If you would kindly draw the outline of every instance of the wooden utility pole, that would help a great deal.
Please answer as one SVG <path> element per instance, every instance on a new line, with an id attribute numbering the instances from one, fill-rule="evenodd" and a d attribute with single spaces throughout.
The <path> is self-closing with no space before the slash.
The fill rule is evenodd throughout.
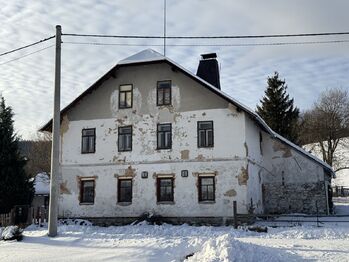
<path id="1" fill-rule="evenodd" d="M 60 171 L 59 155 L 60 133 L 60 102 L 61 68 L 61 26 L 57 24 L 56 29 L 56 40 L 55 63 L 55 73 L 54 96 L 54 105 L 52 125 L 52 140 L 51 163 L 50 186 L 49 216 L 48 227 L 48 236 L 53 237 L 57 236 L 57 226 L 58 204 L 58 178 Z"/>

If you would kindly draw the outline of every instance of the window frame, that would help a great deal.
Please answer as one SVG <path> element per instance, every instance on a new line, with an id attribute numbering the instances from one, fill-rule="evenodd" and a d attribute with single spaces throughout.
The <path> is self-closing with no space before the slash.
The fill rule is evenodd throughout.
<path id="1" fill-rule="evenodd" d="M 172 105 L 172 81 L 170 80 L 160 80 L 162 81 L 157 81 L 157 85 L 156 100 L 157 106 L 168 106 Z M 165 103 L 165 93 L 163 93 L 162 97 L 163 103 L 161 104 L 159 104 L 159 89 L 169 89 L 169 104 Z M 163 82 L 167 82 L 171 85 L 170 86 L 169 88 L 161 88 L 159 87 L 161 83 L 165 83 Z"/>
<path id="2" fill-rule="evenodd" d="M 121 109 L 128 109 L 133 108 L 133 84 L 121 84 L 120 86 L 119 84 L 119 89 L 118 104 L 118 108 Z M 131 92 L 131 105 L 129 106 L 121 106 L 120 102 L 121 94 L 122 93 L 129 93 L 127 92 Z M 120 88 L 123 86 L 131 86 L 131 91 L 120 91 Z M 125 100 L 127 100 L 126 98 L 126 94 L 125 96 Z"/>
<path id="3" fill-rule="evenodd" d="M 213 120 L 210 120 L 206 121 L 197 121 L 197 144 L 198 148 L 210 148 L 214 147 L 214 122 Z M 206 130 L 211 130 L 209 129 L 201 129 L 199 128 L 200 124 L 201 123 L 205 123 L 205 122 L 207 123 L 211 123 L 212 125 L 212 145 L 200 145 L 200 130 L 205 130 L 205 133 L 207 132 Z"/>
<path id="4" fill-rule="evenodd" d="M 172 149 L 172 123 L 158 123 L 157 126 L 157 130 L 156 134 L 157 140 L 157 150 L 165 150 Z M 169 146 L 167 147 L 160 147 L 159 144 L 159 133 L 163 133 L 167 134 L 165 133 L 170 132 L 170 139 Z M 170 126 L 170 131 L 159 131 L 159 126 L 166 126 L 164 125 Z"/>
<path id="5" fill-rule="evenodd" d="M 95 194 L 96 183 L 94 178 L 81 178 L 80 181 L 80 191 L 79 204 L 82 205 L 93 205 L 95 203 L 95 199 L 96 193 Z M 93 201 L 91 202 L 83 201 L 84 192 L 84 188 L 83 184 L 86 182 L 93 182 Z"/>
<path id="6" fill-rule="evenodd" d="M 133 195 L 133 179 L 131 178 L 118 178 L 118 187 L 117 202 L 120 203 L 132 203 Z M 125 181 L 130 181 L 131 183 L 130 189 L 131 191 L 131 199 L 129 201 L 125 200 L 121 200 L 121 183 Z"/>
<path id="7" fill-rule="evenodd" d="M 174 178 L 172 177 L 158 177 L 156 178 L 157 184 L 157 203 L 173 203 L 174 201 Z M 167 199 L 165 200 L 161 199 L 161 183 L 160 185 L 161 180 L 171 180 L 171 199 Z"/>
<path id="8" fill-rule="evenodd" d="M 81 154 L 92 154 L 96 152 L 96 128 L 83 128 L 81 132 Z M 93 130 L 94 132 L 93 139 L 94 137 L 94 144 L 93 151 L 84 151 L 83 144 L 83 138 L 86 137 L 93 137 L 90 135 L 84 135 L 83 132 L 89 130 Z"/>
<path id="9" fill-rule="evenodd" d="M 118 152 L 128 152 L 132 151 L 133 143 L 133 129 L 132 125 L 127 125 L 129 126 L 124 126 L 118 127 Z M 120 130 L 124 128 L 131 128 L 131 133 L 130 131 L 131 137 L 130 135 L 131 139 L 131 143 L 129 144 L 131 144 L 130 149 L 120 149 L 120 136 L 124 134 L 120 134 Z"/>
<path id="10" fill-rule="evenodd" d="M 198 178 L 198 201 L 202 203 L 208 202 L 209 203 L 215 202 L 216 196 L 216 185 L 215 176 L 213 175 L 199 175 Z M 213 185 L 213 199 L 209 199 L 208 197 L 204 199 L 202 197 L 202 182 L 201 180 L 206 178 L 211 178 L 213 182 L 212 187 Z"/>

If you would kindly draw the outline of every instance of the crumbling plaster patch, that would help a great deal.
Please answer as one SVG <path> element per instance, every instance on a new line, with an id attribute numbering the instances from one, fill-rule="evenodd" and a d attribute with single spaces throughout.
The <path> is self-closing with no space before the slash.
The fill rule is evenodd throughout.
<path id="1" fill-rule="evenodd" d="M 249 178 L 248 169 L 248 164 L 245 169 L 245 167 L 241 167 L 241 171 L 239 175 L 237 176 L 239 185 L 247 185 L 247 182 Z"/>
<path id="2" fill-rule="evenodd" d="M 181 153 L 181 159 L 184 160 L 188 160 L 189 159 L 189 155 L 190 151 L 188 150 L 182 150 Z"/>
<path id="3" fill-rule="evenodd" d="M 231 197 L 233 197 L 237 195 L 236 191 L 233 189 L 231 189 L 227 191 L 224 193 L 224 196 Z"/>
<path id="4" fill-rule="evenodd" d="M 278 141 L 274 140 L 273 143 L 273 148 L 274 152 L 280 152 L 281 150 L 282 154 L 282 157 L 287 158 L 287 157 L 291 157 L 292 155 L 291 148 L 288 146 Z"/>
<path id="5" fill-rule="evenodd" d="M 68 188 L 67 185 L 67 180 L 63 181 L 65 182 L 60 183 L 60 194 L 71 194 L 71 193 Z"/>

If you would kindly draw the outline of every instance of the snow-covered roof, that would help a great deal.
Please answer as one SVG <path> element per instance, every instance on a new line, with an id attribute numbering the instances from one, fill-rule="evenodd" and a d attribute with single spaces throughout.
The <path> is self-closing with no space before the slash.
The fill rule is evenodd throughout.
<path id="1" fill-rule="evenodd" d="M 126 58 L 120 61 L 108 72 L 98 80 L 89 88 L 82 94 L 78 97 L 70 104 L 62 110 L 61 115 L 67 110 L 81 99 L 85 94 L 89 93 L 91 88 L 96 88 L 103 80 L 107 76 L 111 74 L 118 66 L 135 64 L 146 63 L 159 62 L 163 61 L 168 63 L 180 69 L 186 74 L 195 80 L 203 84 L 207 88 L 249 114 L 251 118 L 255 120 L 261 127 L 273 137 L 288 145 L 309 158 L 320 164 L 325 168 L 333 175 L 335 175 L 331 167 L 326 163 L 320 160 L 320 159 L 301 148 L 280 135 L 273 131 L 257 113 L 253 110 L 222 91 L 196 75 L 181 66 L 167 57 L 163 55 L 152 49 L 146 49 L 142 51 Z M 47 131 L 50 125 L 50 121 L 39 130 L 43 131 Z"/>
<path id="2" fill-rule="evenodd" d="M 37 174 L 34 180 L 35 195 L 48 195 L 50 191 L 50 179 L 47 173 L 41 173 Z"/>
<path id="3" fill-rule="evenodd" d="M 147 49 L 140 52 L 126 58 L 118 62 L 119 65 L 126 64 L 135 63 L 148 62 L 155 61 L 164 60 L 166 59 L 165 56 L 164 56 L 156 51 L 151 49 Z"/>

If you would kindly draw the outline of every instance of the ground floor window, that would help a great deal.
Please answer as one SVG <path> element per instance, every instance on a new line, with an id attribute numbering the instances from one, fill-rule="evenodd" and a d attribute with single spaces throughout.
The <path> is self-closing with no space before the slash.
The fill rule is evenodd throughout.
<path id="1" fill-rule="evenodd" d="M 157 201 L 160 202 L 172 202 L 174 199 L 174 194 L 173 185 L 174 179 L 172 178 L 157 178 Z"/>
<path id="2" fill-rule="evenodd" d="M 83 204 L 92 204 L 94 203 L 95 193 L 95 180 L 93 179 L 82 179 L 80 183 L 80 203 Z"/>
<path id="3" fill-rule="evenodd" d="M 119 179 L 118 182 L 118 202 L 132 202 L 132 179 Z"/>
<path id="4" fill-rule="evenodd" d="M 199 201 L 215 201 L 215 177 L 213 176 L 199 176 Z"/>

